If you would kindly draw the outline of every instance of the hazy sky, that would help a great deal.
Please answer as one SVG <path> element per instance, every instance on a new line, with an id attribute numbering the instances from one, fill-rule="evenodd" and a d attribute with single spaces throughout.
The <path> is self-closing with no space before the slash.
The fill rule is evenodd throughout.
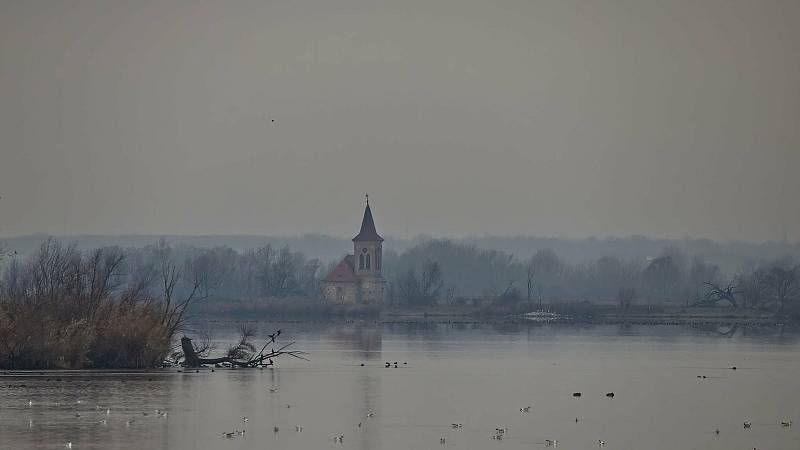
<path id="1" fill-rule="evenodd" d="M 369 192 L 378 229 L 385 235 L 494 233 L 571 236 L 644 234 L 654 236 L 761 240 L 800 236 L 800 0 L 215 0 L 0 0 L 0 236 L 33 233 L 237 233 L 282 234 L 318 232 L 343 236 L 356 233 L 365 192 Z"/>

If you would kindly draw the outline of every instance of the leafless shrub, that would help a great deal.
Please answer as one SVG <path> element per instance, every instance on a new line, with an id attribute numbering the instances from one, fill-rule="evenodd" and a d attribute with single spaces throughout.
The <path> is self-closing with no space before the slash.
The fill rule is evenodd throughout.
<path id="1" fill-rule="evenodd" d="M 166 265 L 163 273 L 167 274 L 164 296 L 156 299 L 149 292 L 149 276 L 134 278 L 128 283 L 123 283 L 124 253 L 116 248 L 103 248 L 82 255 L 74 245 L 64 245 L 50 238 L 28 259 L 21 263 L 14 260 L 5 268 L 0 296 L 0 367 L 18 369 L 71 368 L 98 367 L 135 368 L 151 367 L 161 362 L 170 349 L 175 331 L 182 323 L 185 310 L 196 294 L 173 301 L 171 288 L 178 282 L 178 272 Z M 201 285 L 198 280 L 196 291 Z"/>

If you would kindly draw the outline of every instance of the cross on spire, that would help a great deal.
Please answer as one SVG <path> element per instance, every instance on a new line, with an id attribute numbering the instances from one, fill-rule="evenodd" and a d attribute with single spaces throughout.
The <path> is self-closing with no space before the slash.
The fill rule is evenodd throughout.
<path id="1" fill-rule="evenodd" d="M 366 205 L 369 206 L 369 198 L 368 194 L 365 194 L 366 201 Z"/>

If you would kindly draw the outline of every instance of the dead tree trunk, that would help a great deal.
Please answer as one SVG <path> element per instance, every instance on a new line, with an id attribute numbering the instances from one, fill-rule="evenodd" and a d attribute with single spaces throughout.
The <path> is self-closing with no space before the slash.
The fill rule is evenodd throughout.
<path id="1" fill-rule="evenodd" d="M 729 302 L 735 309 L 738 305 L 735 296 L 742 293 L 738 288 L 738 285 L 732 283 L 723 289 L 718 285 L 707 281 L 703 284 L 709 288 L 704 299 L 695 303 L 695 306 L 713 306 L 717 303 L 724 300 Z"/>
<path id="2" fill-rule="evenodd" d="M 257 367 L 270 366 L 274 364 L 273 359 L 286 355 L 299 359 L 308 360 L 305 356 L 307 353 L 300 351 L 286 349 L 295 343 L 293 342 L 283 345 L 282 347 L 265 352 L 267 345 L 275 342 L 273 340 L 264 345 L 258 354 L 244 355 L 244 357 L 226 356 L 214 358 L 207 358 L 199 356 L 195 349 L 190 338 L 185 336 L 181 338 L 181 345 L 184 356 L 184 366 L 191 368 L 197 368 L 206 365 L 211 365 L 227 363 L 236 366 L 253 368 Z"/>

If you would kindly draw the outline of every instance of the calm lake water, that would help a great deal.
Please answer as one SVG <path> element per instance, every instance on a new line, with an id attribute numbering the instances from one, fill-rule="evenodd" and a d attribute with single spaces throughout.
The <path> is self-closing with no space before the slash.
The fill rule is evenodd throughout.
<path id="1" fill-rule="evenodd" d="M 546 439 L 559 440 L 558 449 L 596 449 L 601 438 L 605 449 L 800 449 L 800 426 L 782 427 L 780 420 L 800 419 L 800 336 L 775 328 L 739 329 L 730 337 L 724 330 L 669 326 L 493 325 L 334 323 L 254 323 L 262 335 L 277 328 L 301 350 L 310 352 L 311 362 L 281 359 L 274 370 L 224 370 L 178 373 L 176 369 L 154 373 L 121 374 L 84 372 L 4 375 L 0 380 L 0 449 L 63 449 L 68 441 L 74 449 L 181 449 L 527 449 L 546 448 Z M 236 339 L 236 323 L 218 323 L 212 325 L 214 339 L 221 343 Z M 245 435 L 226 439 L 222 433 L 245 429 Z M 491 439 L 497 428 L 508 428 L 502 440 Z M 383 367 L 386 361 L 399 363 L 397 369 Z M 156 408 L 167 412 L 167 418 L 156 417 Z M 744 429 L 744 421 L 752 421 L 752 428 Z M 341 443 L 333 441 L 336 435 L 344 435 Z M 519 410 L 531 405 L 528 414 Z"/>

